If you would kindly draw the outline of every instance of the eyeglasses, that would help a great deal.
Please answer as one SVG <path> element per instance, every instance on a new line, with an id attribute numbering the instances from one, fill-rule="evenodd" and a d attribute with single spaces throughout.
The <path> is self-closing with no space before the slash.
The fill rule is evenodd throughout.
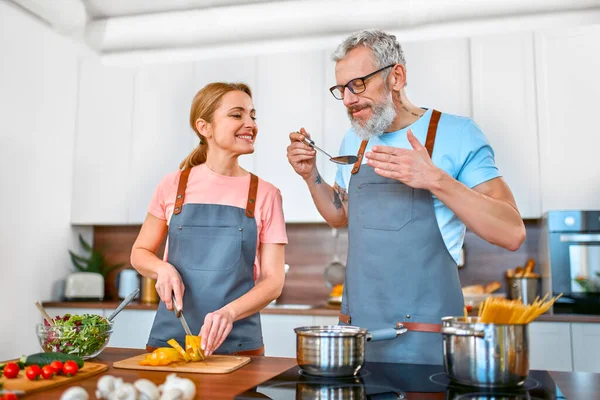
<path id="1" fill-rule="evenodd" d="M 394 66 L 396 64 L 391 64 L 367 75 L 362 77 L 356 78 L 351 80 L 345 85 L 338 85 L 334 86 L 329 89 L 332 94 L 335 98 L 339 100 L 343 100 L 346 86 L 353 94 L 358 94 L 363 93 L 366 89 L 366 80 L 378 73 L 386 69 Z"/>

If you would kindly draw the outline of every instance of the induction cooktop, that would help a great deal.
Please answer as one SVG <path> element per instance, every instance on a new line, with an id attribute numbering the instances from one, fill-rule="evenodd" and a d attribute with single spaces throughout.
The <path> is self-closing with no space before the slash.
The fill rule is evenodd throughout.
<path id="1" fill-rule="evenodd" d="M 366 362 L 357 376 L 345 378 L 325 378 L 312 376 L 304 373 L 296 366 L 235 397 L 239 400 L 248 399 L 272 399 L 276 400 L 299 399 L 325 399 L 420 400 L 560 400 L 565 398 L 547 371 L 532 370 L 521 388 L 509 389 L 493 389 L 470 387 L 454 383 L 445 374 L 443 366 L 379 363 Z"/>

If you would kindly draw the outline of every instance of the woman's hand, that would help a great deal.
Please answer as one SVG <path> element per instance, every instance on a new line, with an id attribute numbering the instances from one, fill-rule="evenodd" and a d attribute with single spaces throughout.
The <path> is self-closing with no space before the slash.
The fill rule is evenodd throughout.
<path id="1" fill-rule="evenodd" d="M 206 357 L 210 356 L 214 351 L 220 347 L 231 331 L 234 320 L 235 319 L 232 313 L 225 307 L 213 312 L 207 314 L 199 335 L 202 339 L 201 347 Z"/>
<path id="2" fill-rule="evenodd" d="M 161 267 L 157 269 L 157 282 L 155 287 L 160 298 L 165 304 L 168 310 L 172 311 L 173 309 L 172 299 L 173 293 L 180 310 L 183 310 L 183 296 L 185 287 L 178 271 L 170 264 L 165 262 Z"/>

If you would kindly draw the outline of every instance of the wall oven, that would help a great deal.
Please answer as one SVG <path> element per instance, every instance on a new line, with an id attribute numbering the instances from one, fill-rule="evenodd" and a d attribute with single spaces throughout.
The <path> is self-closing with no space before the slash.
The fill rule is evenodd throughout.
<path id="1" fill-rule="evenodd" d="M 563 292 L 563 297 L 556 302 L 552 312 L 559 313 L 600 314 L 600 211 L 564 210 L 566 211 L 550 211 L 543 216 L 540 251 L 540 260 L 542 276 L 542 294 L 548 293 L 554 296 Z"/>

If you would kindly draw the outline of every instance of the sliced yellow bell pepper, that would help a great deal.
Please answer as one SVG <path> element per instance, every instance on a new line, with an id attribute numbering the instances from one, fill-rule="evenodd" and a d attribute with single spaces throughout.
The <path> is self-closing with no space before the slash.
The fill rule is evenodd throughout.
<path id="1" fill-rule="evenodd" d="M 191 358 L 186 352 L 175 339 L 171 339 L 166 342 L 170 345 L 175 349 L 177 350 L 179 354 L 186 362 L 190 362 Z"/>
<path id="2" fill-rule="evenodd" d="M 190 335 L 186 335 L 186 351 L 187 353 L 193 361 L 200 361 L 205 359 L 204 354 L 200 346 L 201 344 L 201 337 L 197 336 Z"/>
<path id="3" fill-rule="evenodd" d="M 150 354 L 146 355 L 145 359 L 140 361 L 138 365 L 162 366 L 171 364 L 171 363 L 179 361 L 181 359 L 179 353 L 176 349 L 172 348 L 163 347 L 155 350 Z"/>

